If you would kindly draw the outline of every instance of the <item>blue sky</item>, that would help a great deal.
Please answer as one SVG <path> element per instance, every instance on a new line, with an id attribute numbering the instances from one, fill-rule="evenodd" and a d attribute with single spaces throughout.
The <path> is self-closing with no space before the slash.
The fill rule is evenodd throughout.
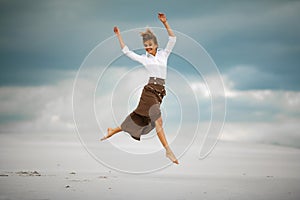
<path id="1" fill-rule="evenodd" d="M 299 23 L 300 15 L 300 1 L 283 1 L 269 0 L 241 1 L 236 0 L 224 1 L 199 1 L 195 0 L 179 1 L 103 1 L 29 1 L 0 1 L 0 65 L 1 69 L 0 78 L 0 99 L 1 103 L 0 118 L 1 132 L 36 131 L 43 131 L 42 126 L 51 131 L 72 131 L 72 109 L 65 105 L 70 104 L 69 96 L 75 74 L 84 59 L 93 48 L 102 41 L 113 35 L 112 28 L 117 24 L 122 31 L 140 27 L 149 26 L 162 27 L 155 14 L 160 11 L 166 13 L 170 24 L 173 29 L 188 35 L 200 43 L 212 57 L 223 76 L 225 85 L 231 95 L 228 99 L 228 110 L 226 135 L 230 138 L 249 138 L 245 136 L 237 137 L 238 133 L 248 127 L 245 135 L 250 135 L 264 127 L 268 130 L 267 137 L 271 135 L 275 139 L 268 142 L 280 143 L 284 134 L 292 140 L 282 143 L 286 145 L 300 146 L 297 122 L 300 117 L 299 102 L 300 94 L 300 27 Z M 287 133 L 277 132 L 272 135 L 276 124 L 286 128 L 280 130 Z M 228 135 L 232 129 L 236 130 L 235 137 Z M 53 120 L 53 127 L 46 123 Z M 257 137 L 264 141 L 266 137 Z"/>

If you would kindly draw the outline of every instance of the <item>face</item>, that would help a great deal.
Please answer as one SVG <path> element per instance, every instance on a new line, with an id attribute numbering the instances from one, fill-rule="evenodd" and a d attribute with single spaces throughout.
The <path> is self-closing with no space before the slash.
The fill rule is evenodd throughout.
<path id="1" fill-rule="evenodd" d="M 158 45 L 153 42 L 155 41 L 151 40 L 148 40 L 144 42 L 144 47 L 145 49 L 148 53 L 153 55 L 154 57 L 156 54 L 156 53 Z"/>

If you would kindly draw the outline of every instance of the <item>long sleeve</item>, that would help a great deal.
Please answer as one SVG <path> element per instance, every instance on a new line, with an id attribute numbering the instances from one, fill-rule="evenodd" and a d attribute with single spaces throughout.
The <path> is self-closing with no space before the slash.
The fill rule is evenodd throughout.
<path id="1" fill-rule="evenodd" d="M 127 56 L 133 60 L 138 62 L 142 64 L 144 64 L 144 57 L 133 52 L 134 51 L 129 50 L 128 46 L 125 46 L 122 50 L 123 53 Z"/>
<path id="2" fill-rule="evenodd" d="M 165 49 L 164 50 L 166 53 L 168 57 L 169 55 L 172 51 L 175 45 L 176 41 L 176 37 L 169 36 L 169 39 Z"/>

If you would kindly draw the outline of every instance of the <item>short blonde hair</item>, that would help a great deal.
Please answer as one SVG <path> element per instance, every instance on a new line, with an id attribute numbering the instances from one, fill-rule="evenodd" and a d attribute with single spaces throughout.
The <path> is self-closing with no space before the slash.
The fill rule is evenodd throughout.
<path id="1" fill-rule="evenodd" d="M 140 35 L 142 36 L 143 42 L 145 42 L 149 40 L 153 40 L 153 42 L 157 45 L 158 45 L 156 36 L 154 34 L 148 27 L 145 32 L 141 32 Z"/>

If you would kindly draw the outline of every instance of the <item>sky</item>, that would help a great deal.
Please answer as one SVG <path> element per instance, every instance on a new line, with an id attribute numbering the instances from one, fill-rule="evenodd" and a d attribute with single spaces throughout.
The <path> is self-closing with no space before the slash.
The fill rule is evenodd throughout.
<path id="1" fill-rule="evenodd" d="M 154 27 L 163 27 L 156 16 L 158 11 L 166 13 L 169 23 L 173 29 L 190 37 L 201 44 L 215 62 L 224 83 L 226 100 L 226 119 L 222 139 L 227 140 L 261 142 L 296 147 L 300 147 L 299 121 L 300 117 L 300 24 L 300 1 L 263 0 L 245 1 L 232 0 L 224 1 L 219 0 L 207 1 L 190 0 L 184 1 L 118 1 L 114 0 L 108 1 L 15 1 L 1 0 L 0 5 L 0 127 L 0 134 L 19 133 L 74 132 L 74 126 L 72 106 L 72 93 L 74 80 L 77 72 L 87 55 L 100 43 L 113 36 L 112 28 L 116 25 L 123 31 L 147 26 Z M 120 59 L 115 68 L 114 74 L 123 74 L 125 65 L 133 64 L 125 59 Z M 104 118 L 109 114 L 109 110 L 103 109 L 99 115 Z M 107 51 L 120 51 L 117 43 Z M 167 123 L 173 124 L 170 116 Z M 104 93 L 98 97 L 105 99 Z M 195 84 L 196 89 L 202 89 Z M 203 99 L 203 104 L 208 103 Z M 185 73 L 184 67 L 181 72 Z"/>

